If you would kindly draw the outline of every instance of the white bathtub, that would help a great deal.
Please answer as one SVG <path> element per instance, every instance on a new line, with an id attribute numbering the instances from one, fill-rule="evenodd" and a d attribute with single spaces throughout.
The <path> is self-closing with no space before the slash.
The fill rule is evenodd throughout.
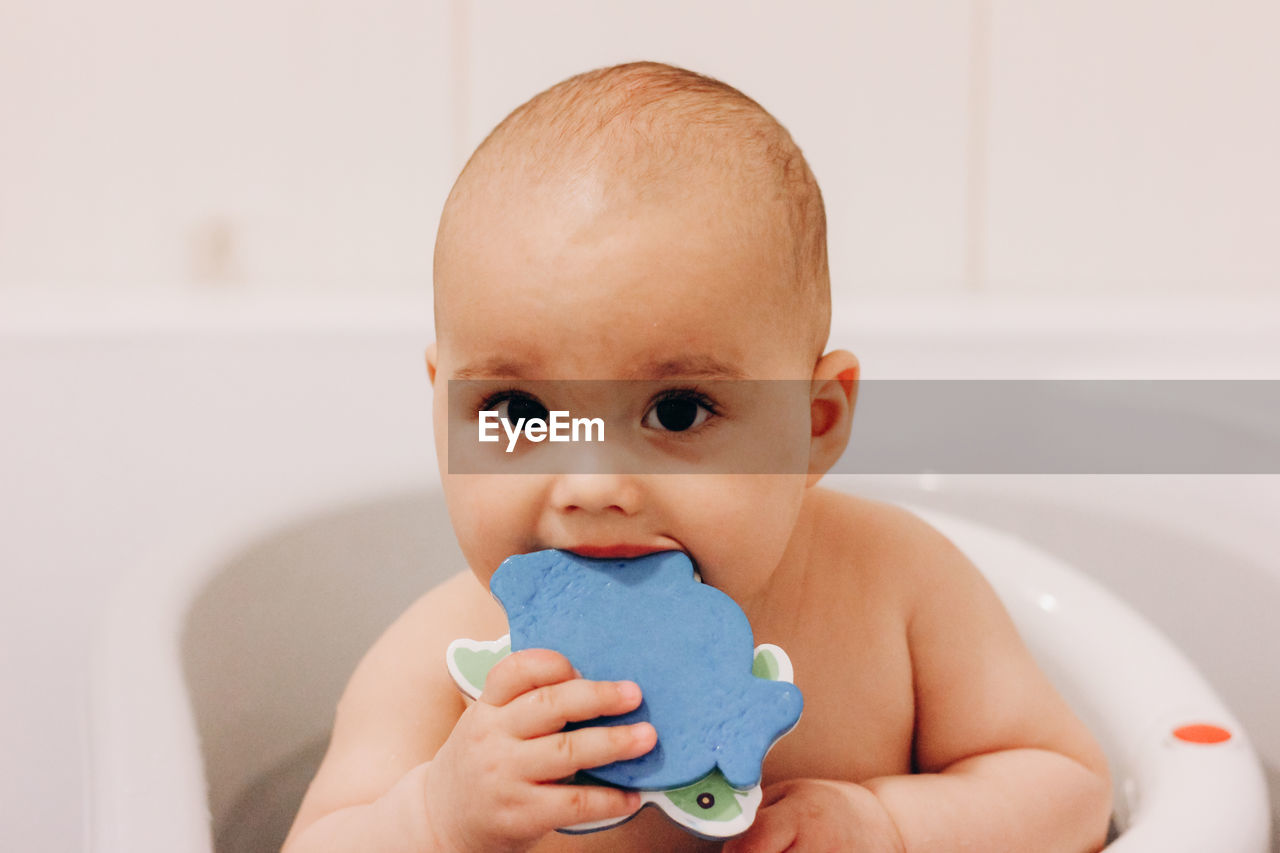
<path id="1" fill-rule="evenodd" d="M 422 386 L 416 352 L 430 335 L 396 311 L 372 311 L 356 326 L 335 317 L 283 332 L 260 317 L 248 324 L 232 316 L 200 329 L 193 361 L 191 337 L 152 340 L 136 358 L 136 367 L 168 354 L 201 367 L 185 374 L 193 398 L 205 387 L 234 401 L 224 384 L 234 380 L 255 406 L 226 416 L 251 414 L 272 438 L 245 456 L 243 440 L 224 449 L 226 424 L 214 418 L 200 438 L 215 448 L 197 475 L 231 480 L 218 494 L 240 500 L 204 502 L 205 519 L 161 536 L 120 579 L 93 648 L 87 787 L 89 842 L 95 851 L 185 851 L 250 849 L 281 829 L 320 753 L 334 702 L 359 654 L 413 596 L 461 562 L 429 478 L 396 468 L 397 456 L 416 473 L 430 468 L 430 436 L 421 396 L 409 401 L 407 357 Z M 1153 731 L 1202 712 L 1237 733 L 1223 755 L 1237 779 L 1256 773 L 1251 745 L 1273 777 L 1280 764 L 1280 689 L 1272 654 L 1280 645 L 1280 580 L 1273 515 L 1280 502 L 1279 477 L 845 476 L 832 484 L 981 522 L 1037 545 L 1118 593 L 1164 630 L 1207 679 L 1207 707 L 1173 707 L 1142 723 Z M 832 340 L 859 353 L 868 377 L 1280 377 L 1276 321 L 1195 308 L 1168 317 L 1111 314 L 1106 322 L 1050 307 L 988 309 L 968 303 L 921 318 L 912 309 L 889 305 L 865 312 Z M 1238 835 L 1218 834 L 1221 850 L 1257 851 L 1268 818 L 1262 787 L 1245 785 L 1239 797 L 1201 800 L 1207 823 L 1226 813 Z M 375 434 L 343 465 L 344 442 L 361 441 L 350 398 L 332 400 L 335 370 L 350 387 L 377 386 L 359 405 L 381 407 Z M 1118 773 L 1116 821 L 1123 829 L 1141 809 L 1127 774 L 1136 744 L 1112 740 L 1099 730 Z M 1105 726 L 1050 658 L 1049 668 L 1097 729 Z M 1158 638 L 1134 643 L 1154 660 L 1165 656 Z M 1214 748 L 1189 747 L 1168 753 L 1178 762 Z M 395 388 L 378 385 L 389 373 L 402 379 Z M 1018 583 L 1006 573 L 1002 593 L 1012 594 Z M 305 467 L 309 453 L 324 476 Z"/>

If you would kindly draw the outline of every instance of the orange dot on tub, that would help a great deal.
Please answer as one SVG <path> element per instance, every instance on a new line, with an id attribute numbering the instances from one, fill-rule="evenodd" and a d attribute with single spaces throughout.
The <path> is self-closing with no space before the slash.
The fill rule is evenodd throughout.
<path id="1" fill-rule="evenodd" d="M 1202 744 L 1216 744 L 1228 741 L 1232 736 L 1228 730 L 1212 724 L 1189 724 L 1177 728 L 1172 732 L 1176 738 L 1184 742 Z"/>

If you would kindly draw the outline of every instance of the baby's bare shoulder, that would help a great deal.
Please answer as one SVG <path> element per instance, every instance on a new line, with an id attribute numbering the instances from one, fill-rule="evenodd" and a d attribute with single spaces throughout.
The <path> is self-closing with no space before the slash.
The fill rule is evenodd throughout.
<path id="1" fill-rule="evenodd" d="M 417 729 L 425 735 L 424 748 L 434 749 L 446 736 L 464 705 L 444 663 L 448 644 L 458 638 L 495 639 L 505 632 L 506 621 L 499 606 L 468 570 L 455 575 L 421 596 L 385 631 L 360 662 L 338 707 L 338 727 L 349 717 L 357 722 L 377 720 L 381 726 L 390 715 L 415 716 Z"/>
<path id="2" fill-rule="evenodd" d="M 492 639 L 487 635 L 496 630 L 495 638 L 506 630 L 506 619 L 498 603 L 469 570 L 456 574 L 419 597 L 387 631 L 383 638 L 390 643 L 429 644 L 440 652 L 442 662 L 447 644 L 460 637 L 473 637 L 477 639 Z"/>
<path id="3" fill-rule="evenodd" d="M 894 591 L 908 605 L 933 581 L 943 578 L 954 580 L 978 575 L 977 570 L 946 537 L 910 510 L 896 505 L 830 489 L 820 489 L 816 502 L 816 529 L 823 531 L 819 538 L 830 561 L 854 565 L 863 583 L 876 583 L 883 595 Z"/>

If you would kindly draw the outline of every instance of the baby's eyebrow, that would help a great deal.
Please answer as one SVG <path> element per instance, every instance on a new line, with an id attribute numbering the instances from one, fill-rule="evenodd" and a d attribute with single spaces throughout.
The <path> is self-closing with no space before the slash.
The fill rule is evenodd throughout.
<path id="1" fill-rule="evenodd" d="M 643 364 L 631 371 L 631 378 L 657 380 L 679 377 L 695 379 L 741 379 L 746 377 L 740 369 L 711 355 L 699 355 L 688 357 L 656 360 Z M 462 367 L 455 371 L 453 378 L 460 380 L 505 378 L 518 379 L 530 379 L 523 364 L 501 357 L 482 360 Z"/>
<path id="2" fill-rule="evenodd" d="M 746 376 L 740 369 L 710 355 L 699 355 L 691 357 L 653 361 L 636 371 L 637 376 L 655 379 L 662 379 L 676 377 L 715 379 L 741 379 Z"/>
<path id="3" fill-rule="evenodd" d="M 484 378 L 507 378 L 524 379 L 525 375 L 521 365 L 516 362 L 501 358 L 491 358 L 482 360 L 473 364 L 467 365 L 455 371 L 453 378 L 462 380 Z"/>

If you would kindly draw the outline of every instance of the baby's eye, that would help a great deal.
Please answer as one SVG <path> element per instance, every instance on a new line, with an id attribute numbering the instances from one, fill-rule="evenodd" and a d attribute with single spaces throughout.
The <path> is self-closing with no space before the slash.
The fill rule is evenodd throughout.
<path id="1" fill-rule="evenodd" d="M 682 432 L 701 426 L 708 418 L 716 413 L 711 401 L 701 394 L 682 392 L 663 397 L 650 408 L 643 419 L 643 426 L 673 432 Z"/>
<path id="2" fill-rule="evenodd" d="M 514 424 L 522 420 L 528 421 L 535 418 L 547 420 L 549 413 L 545 406 L 535 398 L 526 394 L 518 392 L 504 391 L 487 398 L 481 405 L 481 410 L 495 410 L 501 418 Z"/>

